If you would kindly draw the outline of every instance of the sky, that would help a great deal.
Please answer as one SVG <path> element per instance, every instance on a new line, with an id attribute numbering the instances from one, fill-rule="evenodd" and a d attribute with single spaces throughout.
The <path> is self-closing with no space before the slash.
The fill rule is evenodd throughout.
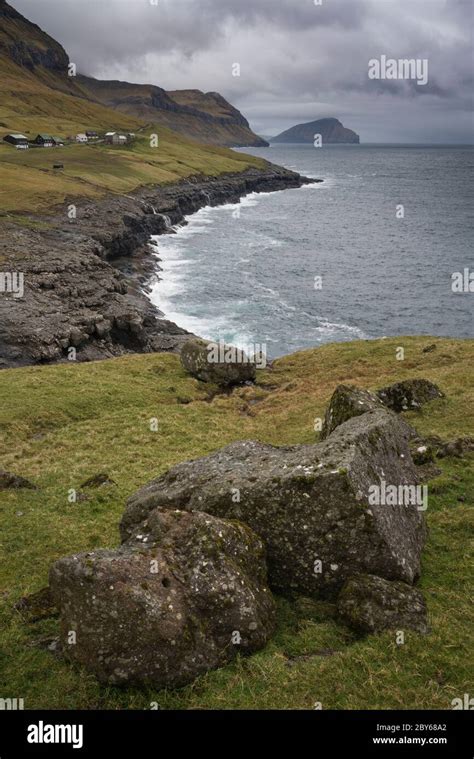
<path id="1" fill-rule="evenodd" d="M 166 89 L 197 89 L 220 92 L 247 117 L 255 132 L 272 136 L 294 125 L 326 117 L 335 117 L 360 134 L 362 142 L 427 143 L 472 143 L 474 75 L 473 30 L 474 0 L 10 0 L 10 4 L 58 40 L 82 73 L 101 78 L 155 84 Z M 370 59 L 393 58 L 428 60 L 428 83 L 420 86 L 414 79 L 370 79 L 368 73 Z"/>

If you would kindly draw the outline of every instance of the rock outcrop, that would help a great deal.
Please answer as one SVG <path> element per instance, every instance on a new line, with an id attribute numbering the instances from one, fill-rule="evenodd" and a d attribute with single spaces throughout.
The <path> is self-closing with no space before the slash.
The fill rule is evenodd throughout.
<path id="1" fill-rule="evenodd" d="M 367 412 L 384 408 L 384 404 L 374 393 L 354 386 L 339 385 L 334 392 L 331 398 L 326 412 L 320 439 L 324 440 L 341 424 L 351 418 L 367 413 Z"/>
<path id="2" fill-rule="evenodd" d="M 335 414 L 327 416 L 328 428 L 337 420 L 339 424 L 322 443 L 278 448 L 257 442 L 236 442 L 205 458 L 179 464 L 130 497 L 120 525 L 122 544 L 117 550 L 98 550 L 61 559 L 51 566 L 47 613 L 55 605 L 60 611 L 62 650 L 69 659 L 88 668 L 103 684 L 177 687 L 190 682 L 200 674 L 231 661 L 238 651 L 250 653 L 264 646 L 273 630 L 275 607 L 269 588 L 290 596 L 294 593 L 336 601 L 339 619 L 361 633 L 376 632 L 387 629 L 428 631 L 426 605 L 420 592 L 411 587 L 420 575 L 420 557 L 427 533 L 422 511 L 416 502 L 381 497 L 389 485 L 403 493 L 417 487 L 418 475 L 409 450 L 410 428 L 369 394 L 356 388 L 339 387 L 333 397 Z"/>
<path id="3" fill-rule="evenodd" d="M 180 355 L 183 368 L 194 377 L 202 381 L 216 384 L 220 386 L 231 386 L 254 381 L 256 376 L 256 364 L 241 350 L 229 345 L 219 344 L 200 339 L 190 339 L 184 343 Z"/>
<path id="4" fill-rule="evenodd" d="M 357 575 L 347 581 L 342 589 L 337 602 L 338 615 L 343 622 L 352 628 L 363 633 L 374 633 L 389 629 L 403 630 L 410 629 L 422 633 L 428 633 L 427 611 L 426 604 L 421 592 L 403 582 L 391 582 L 379 577 L 371 575 Z"/>
<path id="5" fill-rule="evenodd" d="M 415 487 L 419 479 L 408 448 L 408 433 L 402 421 L 383 408 L 348 420 L 339 426 L 326 441 L 318 444 L 277 448 L 257 442 L 234 443 L 207 457 L 177 465 L 167 473 L 145 486 L 129 499 L 121 524 L 122 539 L 127 541 L 137 534 L 148 534 L 150 517 L 158 510 L 177 509 L 206 512 L 221 518 L 237 519 L 249 525 L 265 542 L 267 549 L 270 586 L 281 593 L 300 592 L 304 594 L 334 598 L 346 580 L 357 573 L 373 574 L 389 579 L 413 583 L 420 574 L 420 557 L 426 535 L 424 519 L 417 505 L 400 502 L 392 506 L 383 502 L 384 485 Z M 378 490 L 380 494 L 379 503 L 371 495 Z"/>
<path id="6" fill-rule="evenodd" d="M 98 550 L 61 559 L 52 566 L 50 573 L 50 588 L 61 615 L 61 639 L 63 651 L 70 660 L 85 666 L 102 682 L 114 685 L 146 685 L 158 688 L 180 686 L 190 682 L 202 673 L 231 661 L 239 653 L 250 653 L 264 646 L 274 629 L 274 601 L 267 587 L 264 548 L 262 541 L 247 526 L 224 521 L 204 513 L 191 514 L 180 511 L 155 512 L 149 519 L 146 533 L 136 533 L 118 550 Z"/>
<path id="7" fill-rule="evenodd" d="M 377 391 L 377 395 L 386 406 L 397 413 L 404 411 L 417 410 L 423 405 L 433 400 L 445 397 L 437 385 L 426 379 L 408 379 L 383 388 Z"/>

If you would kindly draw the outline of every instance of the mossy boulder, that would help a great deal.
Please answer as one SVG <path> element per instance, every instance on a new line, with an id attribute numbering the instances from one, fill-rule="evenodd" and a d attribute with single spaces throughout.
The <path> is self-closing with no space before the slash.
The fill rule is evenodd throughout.
<path id="1" fill-rule="evenodd" d="M 326 412 L 320 439 L 325 439 L 341 424 L 352 418 L 380 408 L 384 408 L 382 401 L 373 393 L 367 390 L 359 388 L 355 386 L 339 385 L 334 392 L 332 396 Z"/>
<path id="2" fill-rule="evenodd" d="M 395 486 L 416 486 L 419 479 L 408 448 L 408 432 L 403 420 L 383 408 L 350 419 L 342 424 L 323 443 L 279 448 L 253 441 L 234 443 L 205 458 L 179 464 L 141 489 L 129 499 L 121 524 L 122 540 L 127 541 L 137 533 L 141 534 L 156 510 L 179 509 L 207 512 L 220 518 L 237 519 L 249 525 L 266 542 L 270 585 L 280 592 L 287 594 L 297 591 L 310 596 L 335 598 L 346 579 L 358 572 L 369 573 L 413 583 L 420 573 L 420 557 L 427 533 L 422 512 L 417 505 L 372 503 L 371 492 L 386 483 Z"/>
<path id="3" fill-rule="evenodd" d="M 408 379 L 383 388 L 377 391 L 377 395 L 382 402 L 390 409 L 398 413 L 404 411 L 417 410 L 427 403 L 434 400 L 445 397 L 444 394 L 437 385 L 426 379 Z"/>
<path id="4" fill-rule="evenodd" d="M 239 653 L 250 653 L 263 647 L 274 630 L 274 601 L 267 587 L 264 546 L 261 540 L 246 526 L 221 520 L 206 514 L 169 511 L 162 513 L 154 513 L 143 529 L 118 550 L 99 550 L 67 557 L 55 562 L 50 571 L 50 585 L 53 598 L 60 610 L 62 649 L 70 660 L 87 668 L 103 683 L 114 685 L 138 685 L 159 688 L 180 686 L 193 681 L 198 675 L 227 663 Z"/>
<path id="5" fill-rule="evenodd" d="M 371 575 L 358 575 L 348 580 L 342 589 L 337 602 L 338 616 L 344 623 L 360 632 L 367 633 L 374 633 L 389 629 L 402 630 L 410 629 L 422 633 L 428 633 L 427 611 L 426 603 L 420 591 L 402 582 L 391 582 L 379 577 Z"/>
<path id="6" fill-rule="evenodd" d="M 229 386 L 241 384 L 255 380 L 256 374 L 256 363 L 247 356 L 245 352 L 233 346 L 199 339 L 190 339 L 183 344 L 181 351 L 181 362 L 184 369 L 197 379 L 222 386 Z"/>

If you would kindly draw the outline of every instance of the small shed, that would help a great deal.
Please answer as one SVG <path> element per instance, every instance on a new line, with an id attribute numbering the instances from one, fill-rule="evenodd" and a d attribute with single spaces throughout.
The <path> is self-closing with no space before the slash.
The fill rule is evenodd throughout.
<path id="1" fill-rule="evenodd" d="M 54 142 L 52 136 L 47 134 L 38 134 L 34 141 L 33 140 L 34 144 L 43 147 L 48 148 L 54 146 Z"/>
<path id="2" fill-rule="evenodd" d="M 77 143 L 81 143 L 84 144 L 88 142 L 88 138 L 86 134 L 84 133 L 80 133 L 76 135 L 75 140 Z"/>
<path id="3" fill-rule="evenodd" d="M 19 133 L 12 133 L 4 136 L 3 140 L 8 143 L 15 146 L 19 149 L 28 149 L 29 145 L 27 137 Z"/>

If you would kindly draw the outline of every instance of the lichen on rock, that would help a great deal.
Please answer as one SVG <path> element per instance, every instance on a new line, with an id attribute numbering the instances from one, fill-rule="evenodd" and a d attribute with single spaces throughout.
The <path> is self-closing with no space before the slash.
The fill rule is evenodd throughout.
<path id="1" fill-rule="evenodd" d="M 136 534 L 118 550 L 99 550 L 67 557 L 55 562 L 50 571 L 50 588 L 61 614 L 61 639 L 63 650 L 69 659 L 87 667 L 101 682 L 116 685 L 133 684 L 157 687 L 176 687 L 191 682 L 200 674 L 229 662 L 239 653 L 250 653 L 264 646 L 274 629 L 274 602 L 266 583 L 265 551 L 262 541 L 246 526 L 221 520 L 207 514 L 169 511 L 154 514 L 144 534 Z"/>
<path id="2" fill-rule="evenodd" d="M 342 589 L 338 599 L 337 606 L 339 618 L 350 627 L 364 633 L 374 633 L 389 629 L 405 630 L 410 629 L 422 633 L 428 633 L 427 610 L 425 601 L 420 591 L 402 582 L 391 582 L 379 577 L 371 575 L 358 575 L 348 580 Z"/>

